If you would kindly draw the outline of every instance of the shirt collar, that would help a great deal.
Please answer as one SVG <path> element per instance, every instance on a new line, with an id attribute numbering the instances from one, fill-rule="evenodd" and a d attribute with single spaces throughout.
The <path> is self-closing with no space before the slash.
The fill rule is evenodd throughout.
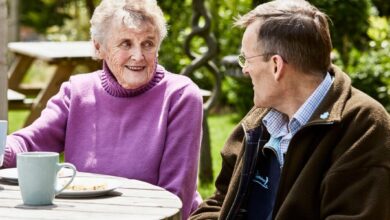
<path id="1" fill-rule="evenodd" d="M 298 129 L 307 123 L 311 116 L 314 112 L 323 99 L 330 88 L 332 84 L 333 80 L 330 74 L 328 72 L 324 79 L 321 83 L 298 110 L 293 116 L 289 123 L 288 121 L 288 117 L 284 114 L 272 108 L 263 119 L 262 121 L 264 125 L 272 136 L 277 138 L 278 137 L 286 135 L 290 131 L 294 135 Z"/>
<path id="2" fill-rule="evenodd" d="M 307 123 L 314 112 L 322 101 L 331 86 L 333 81 L 331 75 L 327 73 L 324 79 L 321 83 L 298 110 L 293 116 L 293 119 L 294 119 L 298 122 L 300 126 L 298 128 Z M 291 120 L 290 125 L 292 121 L 292 120 Z"/>

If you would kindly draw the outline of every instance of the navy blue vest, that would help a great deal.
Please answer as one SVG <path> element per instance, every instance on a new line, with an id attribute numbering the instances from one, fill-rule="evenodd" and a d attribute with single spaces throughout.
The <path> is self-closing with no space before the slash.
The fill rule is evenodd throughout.
<path id="1" fill-rule="evenodd" d="M 250 183 L 247 207 L 247 220 L 268 220 L 272 219 L 272 213 L 278 187 L 281 170 L 279 161 L 273 149 L 268 148 L 264 148 L 260 151 L 258 156 L 256 174 Z"/>

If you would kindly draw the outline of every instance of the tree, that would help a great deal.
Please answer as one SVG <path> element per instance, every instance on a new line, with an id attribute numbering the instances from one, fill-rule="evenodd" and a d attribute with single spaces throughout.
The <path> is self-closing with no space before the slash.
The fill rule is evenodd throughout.
<path id="1" fill-rule="evenodd" d="M 66 10 L 66 8 L 71 1 L 63 0 L 33 0 L 35 1 L 27 0 L 20 0 L 20 7 L 21 12 L 20 15 L 20 22 L 24 25 L 34 27 L 37 32 L 42 33 L 46 33 L 46 30 L 50 27 L 56 25 L 62 26 L 66 19 L 70 19 L 72 18 Z"/>
<path id="2" fill-rule="evenodd" d="M 0 104 L 0 119 L 7 119 L 8 106 L 7 103 L 8 103 L 7 96 L 7 87 L 8 89 L 7 82 L 8 84 L 7 75 L 6 51 L 7 41 L 7 25 L 8 27 L 7 18 L 7 7 L 6 0 L 0 0 L 0 35 L 1 33 L 0 40 Z"/>
<path id="3" fill-rule="evenodd" d="M 328 15 L 331 21 L 330 24 L 333 46 L 336 48 L 340 55 L 341 61 L 346 65 L 348 64 L 350 51 L 354 48 L 358 48 L 360 50 L 365 50 L 369 39 L 367 35 L 367 31 L 369 27 L 369 18 L 372 5 L 371 0 L 311 0 L 310 2 Z"/>
<path id="4" fill-rule="evenodd" d="M 373 5 L 374 4 L 377 9 L 379 13 L 379 16 L 383 16 L 388 17 L 390 16 L 390 1 L 386 0 L 372 0 Z"/>

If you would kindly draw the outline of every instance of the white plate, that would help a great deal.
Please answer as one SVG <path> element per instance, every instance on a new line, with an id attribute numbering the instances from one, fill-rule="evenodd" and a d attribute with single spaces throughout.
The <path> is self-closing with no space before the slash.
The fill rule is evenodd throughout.
<path id="1" fill-rule="evenodd" d="M 18 183 L 17 169 L 15 168 L 8 168 L 4 169 L 0 169 L 0 178 L 5 181 L 16 184 Z"/>
<path id="2" fill-rule="evenodd" d="M 11 183 L 18 184 L 18 177 L 17 168 L 8 168 L 4 169 L 0 169 L 0 177 L 1 179 Z M 72 176 L 73 172 L 71 169 L 67 168 L 63 168 L 58 172 L 59 177 L 67 177 Z"/>
<path id="3" fill-rule="evenodd" d="M 56 197 L 69 198 L 93 197 L 101 196 L 106 194 L 112 191 L 121 186 L 122 182 L 120 179 L 113 178 L 95 177 L 84 177 L 76 176 L 72 183 Z M 63 182 L 59 184 L 66 184 L 69 178 L 62 178 L 59 180 Z"/>

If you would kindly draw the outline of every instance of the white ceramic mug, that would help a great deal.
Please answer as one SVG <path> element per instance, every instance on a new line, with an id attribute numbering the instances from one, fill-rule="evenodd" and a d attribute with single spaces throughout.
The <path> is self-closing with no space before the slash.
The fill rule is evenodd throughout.
<path id="1" fill-rule="evenodd" d="M 66 188 L 73 180 L 76 174 L 76 168 L 71 163 L 59 163 L 59 154 L 54 152 L 25 152 L 17 154 L 17 161 L 18 181 L 20 188 L 23 201 L 25 205 L 31 205 L 35 206 L 40 205 L 49 205 L 53 204 L 54 197 Z M 73 175 L 66 184 L 62 186 L 58 182 L 58 172 L 63 166 L 73 170 Z"/>
<path id="2" fill-rule="evenodd" d="M 4 154 L 6 141 L 7 135 L 8 126 L 8 122 L 5 120 L 0 120 L 0 168 L 3 164 Z"/>

